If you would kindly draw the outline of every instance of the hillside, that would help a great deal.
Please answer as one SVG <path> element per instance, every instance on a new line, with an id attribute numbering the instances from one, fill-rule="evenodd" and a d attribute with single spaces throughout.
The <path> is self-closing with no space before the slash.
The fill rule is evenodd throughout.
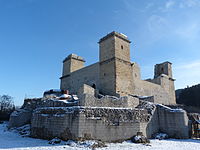
<path id="1" fill-rule="evenodd" d="M 187 106 L 191 106 L 200 107 L 200 84 L 196 85 L 195 85 L 191 87 L 186 87 L 188 88 L 176 90 L 176 100 L 177 104 L 183 104 Z"/>

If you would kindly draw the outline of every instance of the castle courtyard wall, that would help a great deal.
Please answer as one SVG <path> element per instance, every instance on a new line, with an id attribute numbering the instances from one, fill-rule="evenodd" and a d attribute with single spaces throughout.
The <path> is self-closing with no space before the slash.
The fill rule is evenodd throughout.
<path id="1" fill-rule="evenodd" d="M 154 96 L 154 101 L 152 102 L 157 103 L 168 105 L 175 104 L 176 104 L 173 97 L 173 93 L 168 91 L 160 85 L 158 84 L 143 80 L 134 80 L 134 89 L 133 93 L 136 95 L 141 96 Z"/>

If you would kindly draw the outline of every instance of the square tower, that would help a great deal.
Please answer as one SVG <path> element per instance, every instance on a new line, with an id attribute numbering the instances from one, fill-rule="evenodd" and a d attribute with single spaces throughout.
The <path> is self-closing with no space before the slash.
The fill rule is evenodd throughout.
<path id="1" fill-rule="evenodd" d="M 84 67 L 85 60 L 81 57 L 75 54 L 71 54 L 65 58 L 63 62 L 63 72 L 62 76 L 65 76 L 71 73 Z"/>
<path id="2" fill-rule="evenodd" d="M 122 60 L 130 62 L 130 43 L 131 43 L 128 39 L 126 35 L 119 33 L 112 31 L 114 32 L 112 32 L 104 37 L 100 39 L 99 44 L 99 50 L 100 48 L 99 54 L 99 58 L 100 62 L 102 62 L 110 59 L 115 57 L 116 58 L 122 59 Z"/>
<path id="3" fill-rule="evenodd" d="M 131 43 L 125 35 L 115 32 L 111 32 L 111 33 L 100 39 L 99 44 L 100 49 L 99 53 L 100 69 L 100 92 L 111 95 L 122 96 L 126 95 L 131 94 L 133 90 L 133 86 L 132 69 L 130 59 L 130 43 Z"/>
<path id="4" fill-rule="evenodd" d="M 172 78 L 172 63 L 167 61 L 168 62 L 160 63 L 162 64 L 157 64 L 155 65 L 154 74 L 154 78 L 156 78 L 160 76 L 161 74 L 165 74 L 166 75 L 170 78 Z"/>

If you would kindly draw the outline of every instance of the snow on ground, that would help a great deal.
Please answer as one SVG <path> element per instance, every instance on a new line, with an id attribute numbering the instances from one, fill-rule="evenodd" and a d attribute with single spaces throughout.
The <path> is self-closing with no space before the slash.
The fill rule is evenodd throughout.
<path id="1" fill-rule="evenodd" d="M 71 142 L 70 146 L 66 145 L 66 143 L 64 142 L 60 143 L 62 144 L 54 145 L 48 144 L 49 141 L 45 140 L 31 138 L 27 137 L 23 137 L 16 132 L 15 130 L 9 131 L 8 131 L 6 127 L 6 123 L 2 123 L 4 124 L 0 124 L 0 149 L 3 150 L 9 149 L 16 150 L 68 150 L 82 150 L 89 149 L 87 145 L 91 141 L 85 142 L 87 143 L 85 144 L 79 144 L 79 145 L 74 142 Z M 190 139 L 186 140 L 180 140 L 170 139 L 168 140 L 151 140 L 151 142 L 148 146 L 140 144 L 134 144 L 129 141 L 126 141 L 122 143 L 114 143 L 108 144 L 107 143 L 108 147 L 98 149 L 100 150 L 151 150 L 199 150 L 200 148 L 200 140 L 194 140 Z"/>

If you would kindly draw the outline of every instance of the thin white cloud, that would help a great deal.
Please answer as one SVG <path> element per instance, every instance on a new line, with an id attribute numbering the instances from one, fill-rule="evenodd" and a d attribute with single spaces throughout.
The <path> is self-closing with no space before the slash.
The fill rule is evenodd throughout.
<path id="1" fill-rule="evenodd" d="M 167 19 L 161 16 L 157 15 L 153 15 L 151 16 L 150 16 L 147 22 L 148 29 L 151 35 L 155 38 L 160 38 L 166 35 L 169 29 L 169 24 Z"/>
<path id="2" fill-rule="evenodd" d="M 181 64 L 179 64 L 175 65 L 173 71 L 174 69 L 174 76 L 176 79 L 176 83 L 175 81 L 176 87 L 177 88 L 184 88 L 189 85 L 190 86 L 197 84 L 199 84 L 200 82 L 200 60 L 196 60 L 196 61 L 189 62 Z"/>
<path id="3" fill-rule="evenodd" d="M 200 1 L 198 0 L 181 0 L 179 4 L 179 7 L 182 8 L 187 8 L 190 7 L 188 8 L 195 7 L 199 7 L 200 5 Z"/>
<path id="4" fill-rule="evenodd" d="M 199 37 L 200 33 L 200 23 L 194 22 L 196 23 L 191 23 L 180 26 L 175 30 L 175 34 L 176 34 L 180 37 L 185 38 L 190 40 L 194 40 L 194 39 Z"/>
<path id="5" fill-rule="evenodd" d="M 175 4 L 175 1 L 171 0 L 169 1 L 167 1 L 165 5 L 165 8 L 168 9 L 172 8 Z"/>
<path id="6" fill-rule="evenodd" d="M 200 38 L 200 21 L 196 18 L 198 17 L 193 15 L 200 13 L 200 9 L 198 12 L 198 10 L 193 12 L 187 13 L 185 11 L 181 11 L 181 9 L 182 8 L 176 7 L 176 5 L 178 6 L 178 4 L 183 4 L 188 7 L 192 7 L 198 5 L 200 6 L 200 0 L 182 0 L 178 1 L 172 0 L 170 0 L 163 4 L 165 5 L 156 9 L 158 10 L 156 12 L 148 18 L 147 23 L 148 29 L 150 33 L 150 35 L 151 33 L 155 39 L 156 36 L 158 40 L 159 39 L 163 37 L 171 36 L 172 37 L 176 37 L 181 39 L 186 40 L 189 42 Z M 191 8 L 188 8 L 187 11 L 192 11 Z M 178 15 L 174 15 L 174 13 L 178 13 Z"/>
<path id="7" fill-rule="evenodd" d="M 155 5 L 152 3 L 147 3 L 145 7 L 147 9 L 149 9 L 153 7 Z"/>
<path id="8" fill-rule="evenodd" d="M 200 60 L 198 60 L 188 63 L 182 64 L 178 66 L 177 65 L 177 69 L 195 69 L 200 68 Z M 200 75 L 199 74 L 199 76 L 200 76 Z"/>

